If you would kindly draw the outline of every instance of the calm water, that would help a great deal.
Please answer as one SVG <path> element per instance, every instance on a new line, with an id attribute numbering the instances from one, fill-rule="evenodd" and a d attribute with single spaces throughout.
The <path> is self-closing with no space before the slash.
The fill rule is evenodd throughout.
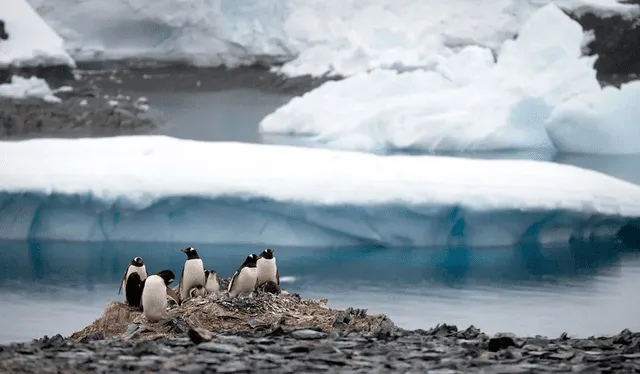
<path id="1" fill-rule="evenodd" d="M 640 253 L 613 244 L 594 247 L 566 248 L 546 248 L 528 247 L 493 249 L 448 248 L 423 250 L 360 248 L 331 249 L 323 248 L 275 248 L 285 288 L 311 298 L 328 298 L 331 307 L 339 308 L 353 306 L 387 314 L 399 325 L 408 328 L 427 328 L 441 322 L 452 323 L 464 327 L 472 324 L 488 332 L 509 331 L 521 334 L 555 336 L 564 331 L 574 335 L 613 334 L 625 328 L 640 330 L 640 300 L 636 291 L 640 276 Z M 143 256 L 150 272 L 168 268 L 179 274 L 185 257 L 178 249 L 188 245 L 195 245 L 208 267 L 215 269 L 224 276 L 230 276 L 247 253 L 260 252 L 262 248 L 184 244 L 116 243 L 0 242 L 0 342 L 20 341 L 55 333 L 67 334 L 82 328 L 100 316 L 107 301 L 122 298 L 117 294 L 120 278 L 132 256 Z M 233 90 L 207 93 L 174 92 L 168 93 L 139 93 L 148 97 L 152 106 L 165 114 L 167 122 L 158 133 L 197 140 L 296 143 L 295 139 L 276 138 L 262 139 L 256 126 L 263 116 L 288 100 L 289 96 L 249 90 Z M 544 159 L 593 169 L 640 184 L 640 157 L 562 155 L 539 152 L 507 152 L 463 155 L 468 157 Z"/>
<path id="2" fill-rule="evenodd" d="M 511 331 L 523 334 L 559 335 L 563 330 L 576 335 L 617 333 L 624 328 L 640 329 L 640 321 L 637 317 L 640 306 L 636 285 L 640 282 L 640 254 L 615 245 L 607 246 L 571 248 L 545 248 L 529 247 L 493 249 L 479 248 L 406 249 L 354 248 L 335 249 L 321 248 L 276 248 L 284 288 L 310 298 L 328 298 L 330 307 L 340 308 L 352 306 L 387 314 L 399 325 L 409 328 L 427 328 L 441 322 L 453 323 L 465 327 L 472 324 L 488 332 Z M 120 280 L 130 258 L 139 255 L 143 257 L 150 273 L 167 268 L 179 274 L 185 256 L 176 245 L 145 243 L 120 243 L 0 242 L 0 307 L 5 317 L 0 320 L 0 342 L 25 340 L 45 334 L 68 333 L 82 328 L 98 317 L 109 300 L 119 300 L 122 296 L 117 293 Z M 206 267 L 214 269 L 223 276 L 230 276 L 248 253 L 259 252 L 261 248 L 230 246 L 196 245 Z"/>

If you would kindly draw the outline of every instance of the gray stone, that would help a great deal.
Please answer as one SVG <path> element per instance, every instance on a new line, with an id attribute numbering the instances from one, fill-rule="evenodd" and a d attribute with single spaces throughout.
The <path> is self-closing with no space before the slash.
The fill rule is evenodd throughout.
<path id="1" fill-rule="evenodd" d="M 202 344 L 198 345 L 198 349 L 210 352 L 219 353 L 224 353 L 237 354 L 242 352 L 243 350 L 235 346 L 230 344 L 225 344 L 212 342 L 202 343 Z"/>
<path id="2" fill-rule="evenodd" d="M 216 372 L 221 373 L 234 373 L 248 371 L 250 370 L 250 367 L 246 362 L 242 361 L 230 361 L 216 368 Z"/>
<path id="3" fill-rule="evenodd" d="M 310 340 L 321 339 L 327 336 L 326 335 L 326 334 L 322 332 L 306 329 L 304 330 L 297 330 L 292 332 L 291 335 L 293 338 L 301 340 Z"/>

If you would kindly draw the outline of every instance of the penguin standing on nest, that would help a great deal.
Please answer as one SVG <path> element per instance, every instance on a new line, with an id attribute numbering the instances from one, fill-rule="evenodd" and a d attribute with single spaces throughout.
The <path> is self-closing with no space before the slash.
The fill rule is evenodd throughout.
<path id="1" fill-rule="evenodd" d="M 124 288 L 124 297 L 127 304 L 134 307 L 140 307 L 140 300 L 142 293 L 142 282 L 148 277 L 146 267 L 141 257 L 134 257 L 128 266 L 123 276 L 118 293 L 119 295 Z"/>
<path id="2" fill-rule="evenodd" d="M 187 259 L 184 264 L 178 288 L 181 299 L 183 300 L 189 297 L 192 289 L 197 289 L 196 293 L 200 294 L 200 285 L 204 290 L 205 284 L 205 274 L 203 262 L 196 251 L 192 246 L 187 248 L 180 250 L 187 255 Z"/>
<path id="3" fill-rule="evenodd" d="M 149 276 L 143 282 L 141 304 L 143 315 L 151 322 L 155 322 L 166 318 L 167 314 L 166 310 L 168 305 L 167 301 L 167 297 L 174 299 L 178 305 L 181 305 L 181 299 L 173 290 L 168 287 L 174 280 L 174 273 L 170 270 L 164 270 Z"/>
<path id="4" fill-rule="evenodd" d="M 257 285 L 257 263 L 258 257 L 254 254 L 250 254 L 245 260 L 238 270 L 234 274 L 228 286 L 228 293 L 230 297 L 243 296 L 249 294 L 254 291 Z"/>

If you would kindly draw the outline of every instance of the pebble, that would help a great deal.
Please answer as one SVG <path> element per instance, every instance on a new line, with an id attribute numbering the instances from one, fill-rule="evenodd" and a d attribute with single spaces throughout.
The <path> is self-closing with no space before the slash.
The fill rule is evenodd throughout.
<path id="1" fill-rule="evenodd" d="M 186 337 L 180 338 L 139 341 L 109 339 L 95 340 L 89 338 L 71 341 L 59 336 L 47 337 L 29 342 L 0 346 L 0 373 L 88 372 L 102 372 L 164 373 L 169 372 L 193 373 L 213 371 L 224 373 L 268 372 L 289 373 L 322 371 L 334 373 L 392 373 L 397 372 L 418 373 L 427 372 L 455 374 L 460 373 L 550 373 L 563 372 L 586 373 L 621 373 L 640 372 L 640 352 L 630 352 L 640 343 L 640 334 L 627 331 L 610 338 L 574 339 L 565 336 L 557 339 L 519 337 L 506 335 L 490 337 L 476 329 L 459 331 L 455 326 L 442 325 L 428 331 L 421 330 L 411 331 L 399 329 L 383 340 L 366 334 L 337 332 L 335 337 L 328 338 L 324 333 L 311 329 L 296 330 L 289 333 L 269 335 L 263 332 L 247 333 L 240 335 L 217 335 L 212 341 L 196 344 Z M 496 352 L 489 350 L 489 341 L 510 343 L 509 339 L 517 344 L 501 344 Z M 306 339 L 296 338 L 303 335 Z"/>

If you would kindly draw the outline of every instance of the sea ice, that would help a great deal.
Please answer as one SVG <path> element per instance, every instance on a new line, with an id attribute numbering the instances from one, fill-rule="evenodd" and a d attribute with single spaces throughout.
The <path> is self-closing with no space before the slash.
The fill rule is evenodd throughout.
<path id="1" fill-rule="evenodd" d="M 65 50 L 63 40 L 36 12 L 26 0 L 3 0 L 0 12 L 0 20 L 5 21 L 5 29 L 9 36 L 8 40 L 0 40 L 0 68 L 11 66 L 21 67 L 26 66 L 51 65 L 66 65 L 74 67 L 76 63 Z"/>
<path id="2" fill-rule="evenodd" d="M 637 125 L 640 121 L 637 103 L 640 99 L 635 84 L 624 85 L 621 90 L 600 88 L 593 65 L 595 57 L 581 57 L 581 47 L 584 36 L 581 26 L 566 15 L 556 5 L 547 5 L 534 13 L 521 28 L 517 39 L 505 41 L 500 50 L 497 62 L 493 61 L 491 51 L 482 47 L 470 46 L 442 62 L 432 71 L 421 70 L 402 73 L 390 70 L 380 70 L 359 74 L 341 81 L 328 82 L 316 89 L 292 100 L 263 119 L 259 126 L 263 133 L 295 134 L 305 136 L 331 147 L 366 150 L 419 149 L 433 151 L 486 151 L 506 149 L 554 149 L 568 151 L 611 153 L 640 152 Z M 633 139 L 621 147 L 612 140 L 624 138 Z M 595 136 L 600 132 L 609 132 L 607 137 Z M 580 112 L 579 105 L 590 110 Z"/>
<path id="3" fill-rule="evenodd" d="M 485 246 L 510 245 L 522 242 L 558 244 L 571 240 L 611 240 L 619 229 L 640 215 L 640 186 L 592 171 L 566 165 L 522 160 L 480 160 L 433 156 L 379 156 L 365 153 L 266 145 L 191 141 L 161 136 L 134 136 L 96 139 L 42 139 L 0 143 L 0 239 L 48 239 L 82 241 L 146 241 L 314 246 L 363 245 L 400 246 L 464 245 Z"/>
<path id="4" fill-rule="evenodd" d="M 503 41 L 513 36 L 521 25 L 536 9 L 551 2 L 570 8 L 593 9 L 606 13 L 640 13 L 637 6 L 620 4 L 613 0 L 459 0 L 453 1 L 369 0 L 159 0 L 151 2 L 147 0 L 29 0 L 43 17 L 64 37 L 74 57 L 79 60 L 96 59 L 148 58 L 167 60 L 184 60 L 198 65 L 207 66 L 284 62 L 283 67 L 273 69 L 289 76 L 351 75 L 379 68 L 406 70 L 435 66 L 441 56 L 447 57 L 462 46 L 475 45 L 497 49 Z"/>
<path id="5" fill-rule="evenodd" d="M 0 97 L 5 97 L 19 99 L 32 98 L 30 97 L 40 98 L 48 102 L 59 102 L 62 100 L 54 95 L 54 94 L 50 87 L 45 80 L 33 76 L 29 78 L 25 78 L 18 76 L 12 76 L 11 83 L 0 84 Z"/>

